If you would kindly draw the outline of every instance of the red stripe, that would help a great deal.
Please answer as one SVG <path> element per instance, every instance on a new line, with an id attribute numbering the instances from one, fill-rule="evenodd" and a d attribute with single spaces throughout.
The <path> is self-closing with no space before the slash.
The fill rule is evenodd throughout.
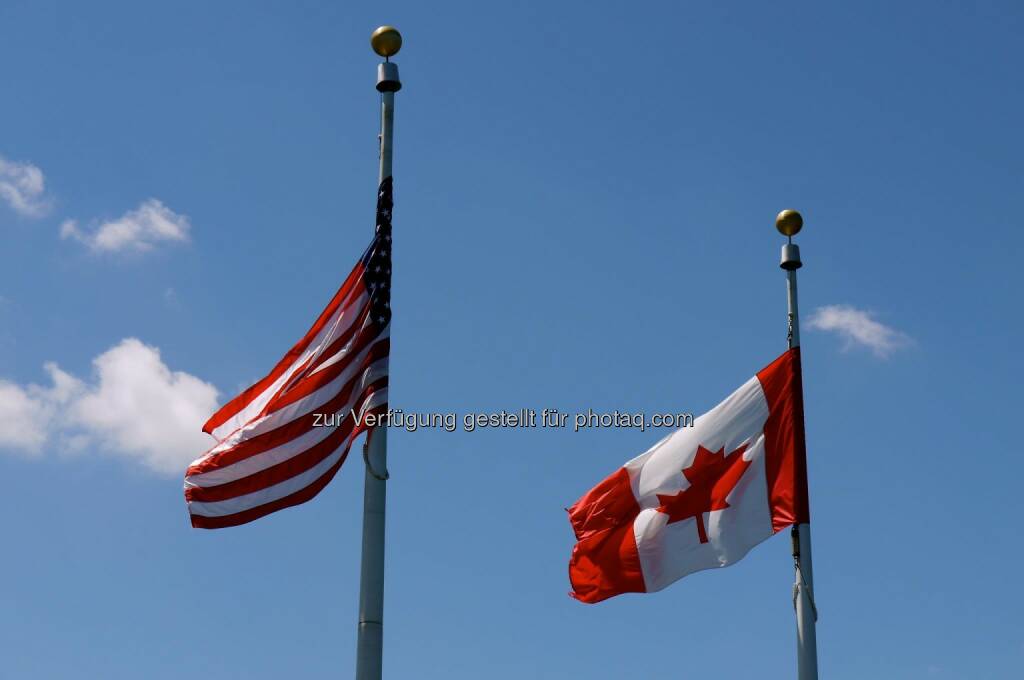
<path id="1" fill-rule="evenodd" d="M 354 307 L 354 300 L 349 300 L 346 304 L 346 308 L 341 314 L 352 313 L 358 315 L 348 327 L 327 347 L 317 351 L 304 362 L 303 366 L 294 372 L 288 382 L 280 388 L 263 409 L 256 417 L 261 417 L 274 410 L 274 405 L 293 390 L 300 382 L 344 347 L 355 334 L 363 330 L 363 324 L 371 310 L 368 298 L 357 312 L 348 308 Z M 340 363 L 344 366 L 358 350 L 365 346 L 365 341 L 352 348 L 348 356 Z"/>
<path id="2" fill-rule="evenodd" d="M 323 475 L 308 486 L 290 495 L 269 503 L 234 514 L 215 517 L 209 517 L 198 515 L 190 515 L 192 526 L 196 528 L 213 529 L 241 525 L 252 521 L 281 509 L 305 503 L 317 495 L 331 480 L 347 457 L 352 442 L 349 442 L 345 451 L 336 463 Z"/>
<path id="3" fill-rule="evenodd" d="M 208 457 L 188 468 L 186 475 L 191 476 L 226 466 L 284 444 L 312 429 L 316 413 L 334 413 L 347 403 L 357 382 L 361 380 L 366 369 L 377 360 L 388 356 L 390 346 L 388 338 L 376 343 L 357 366 L 360 370 L 331 399 L 281 426 L 241 441 L 233 447 Z"/>
<path id="4" fill-rule="evenodd" d="M 329 319 L 357 285 L 362 286 L 363 264 L 359 261 L 308 332 L 278 363 L 269 374 L 221 407 L 203 426 L 203 431 L 210 433 L 238 414 L 252 401 L 261 394 L 292 366 L 326 324 Z"/>
<path id="5" fill-rule="evenodd" d="M 641 510 L 632 491 L 628 470 L 620 468 L 587 493 L 568 510 L 570 522 L 579 541 L 573 550 L 569 566 L 570 581 L 573 587 L 573 597 L 584 602 L 594 603 L 625 592 L 645 592 L 645 587 L 632 525 Z"/>
<path id="6" fill-rule="evenodd" d="M 806 465 L 800 351 L 799 347 L 789 350 L 757 374 L 769 407 L 769 417 L 764 426 L 765 440 L 765 463 L 773 532 L 777 532 L 788 526 L 809 522 L 809 503 Z"/>
<path id="7" fill-rule="evenodd" d="M 372 310 L 371 300 L 367 299 L 358 313 L 352 324 L 345 329 L 342 334 L 335 339 L 332 343 L 316 356 L 314 361 L 307 371 L 311 372 L 314 371 L 323 364 L 344 348 L 345 346 L 354 335 L 363 331 L 363 327 Z"/>
<path id="8" fill-rule="evenodd" d="M 309 448 L 281 462 L 242 478 L 218 485 L 185 488 L 186 501 L 217 502 L 256 492 L 287 480 L 308 470 L 318 464 L 336 450 L 344 440 L 356 436 L 354 419 L 350 412 L 339 425 L 326 437 Z M 352 409 L 358 412 L 366 402 L 375 393 L 386 387 L 387 377 L 367 386 Z"/>
<path id="9" fill-rule="evenodd" d="M 381 328 L 370 325 L 359 330 L 359 334 L 353 341 L 347 356 L 343 359 L 318 372 L 303 376 L 295 381 L 287 390 L 280 393 L 269 402 L 261 415 L 269 415 L 309 395 L 330 383 L 352 365 L 353 361 L 363 350 L 380 336 Z"/>
<path id="10" fill-rule="evenodd" d="M 242 525 L 282 509 L 304 503 L 312 499 L 331 481 L 346 459 L 354 437 L 346 443 L 344 452 L 336 463 L 319 478 L 308 486 L 288 496 L 254 508 L 234 514 L 215 517 L 189 514 L 193 528 L 214 529 Z M 383 407 L 382 412 L 387 410 Z"/>

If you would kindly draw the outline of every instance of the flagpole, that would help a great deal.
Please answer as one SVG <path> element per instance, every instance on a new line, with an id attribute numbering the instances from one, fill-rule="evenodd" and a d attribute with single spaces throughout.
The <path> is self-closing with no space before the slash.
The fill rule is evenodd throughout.
<path id="1" fill-rule="evenodd" d="M 386 485 L 387 475 L 387 426 L 378 426 L 368 433 L 364 451 L 365 455 L 364 505 L 356 669 L 355 680 L 380 680 L 382 676 Z M 386 60 L 379 64 L 376 88 L 381 94 L 381 124 L 379 140 L 379 183 L 392 175 L 392 158 L 394 95 L 401 87 L 397 65 L 389 61 L 399 50 L 402 42 L 400 33 L 394 27 L 382 26 L 371 35 L 371 47 Z"/>
<path id="2" fill-rule="evenodd" d="M 810 528 L 809 523 L 801 523 L 792 527 L 791 533 L 794 563 L 795 581 L 793 591 L 797 630 L 798 680 L 817 680 L 816 620 L 817 616 L 813 593 L 813 575 Z M 787 237 L 787 243 L 783 245 L 780 266 L 787 274 L 788 322 L 788 343 L 790 349 L 800 346 L 796 270 L 802 266 L 799 249 L 791 240 L 802 228 L 803 222 L 801 215 L 796 210 L 784 210 L 776 217 L 776 229 Z"/>

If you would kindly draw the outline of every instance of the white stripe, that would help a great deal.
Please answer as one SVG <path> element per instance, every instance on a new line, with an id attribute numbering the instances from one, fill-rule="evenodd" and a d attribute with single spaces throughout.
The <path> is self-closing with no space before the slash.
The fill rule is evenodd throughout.
<path id="1" fill-rule="evenodd" d="M 307 450 L 325 439 L 334 431 L 335 427 L 312 427 L 307 431 L 299 436 L 276 447 L 226 466 L 186 477 L 185 481 L 186 487 L 205 487 L 214 486 L 240 479 L 273 466 Z M 370 366 L 360 380 L 350 399 L 336 412 L 346 418 L 355 406 L 364 387 L 386 374 L 386 358 Z M 383 388 L 372 395 L 383 394 L 386 401 L 387 389 Z"/>
<path id="2" fill-rule="evenodd" d="M 284 424 L 308 413 L 312 413 L 339 394 L 348 381 L 362 373 L 361 366 L 376 344 L 387 337 L 387 331 L 382 335 L 377 337 L 352 358 L 351 363 L 329 383 L 312 391 L 288 405 L 246 425 L 241 431 L 246 432 L 247 438 L 280 427 Z M 383 356 L 373 364 L 384 363 L 384 371 L 381 377 L 387 375 L 387 357 Z"/>
<path id="3" fill-rule="evenodd" d="M 258 491 L 223 501 L 211 502 L 189 502 L 189 510 L 191 514 L 209 517 L 218 517 L 245 511 L 280 499 L 297 492 L 313 483 L 333 466 L 350 446 L 353 439 L 347 437 L 345 442 L 319 464 L 285 481 Z M 370 400 L 375 407 L 385 403 L 388 395 L 377 393 Z"/>
<path id="4" fill-rule="evenodd" d="M 209 457 L 237 446 L 239 442 L 277 428 L 307 413 L 312 412 L 335 397 L 344 387 L 347 382 L 360 374 L 362 362 L 380 339 L 386 338 L 389 331 L 387 327 L 382 334 L 376 338 L 354 357 L 350 364 L 330 382 L 306 396 L 288 405 L 249 423 L 237 429 L 229 436 L 192 463 L 190 467 L 198 464 Z M 382 357 L 367 367 L 366 371 L 372 370 L 376 379 L 387 375 L 388 357 Z"/>
<path id="5" fill-rule="evenodd" d="M 312 412 L 335 397 L 344 388 L 345 384 L 362 372 L 361 364 L 379 341 L 388 337 L 386 332 L 377 337 L 357 354 L 339 375 L 326 384 L 311 393 L 244 426 L 239 432 L 247 438 L 266 432 L 307 413 Z M 373 365 L 383 362 L 384 370 L 380 377 L 387 375 L 387 356 L 375 361 Z"/>
<path id="6" fill-rule="evenodd" d="M 339 307 L 299 357 L 268 387 L 254 398 L 240 411 L 212 431 L 211 434 L 219 441 L 233 432 L 259 414 L 270 401 L 292 377 L 296 370 L 302 366 L 307 360 L 328 346 L 332 340 L 350 327 L 368 301 L 368 296 L 360 289 L 360 293 L 350 305 L 351 294 L 342 301 Z"/>
<path id="7" fill-rule="evenodd" d="M 331 356 L 323 360 L 314 370 L 310 371 L 309 375 L 313 375 L 335 364 L 345 360 L 355 342 L 359 339 L 360 335 L 369 327 L 373 324 L 373 319 L 368 315 L 359 329 L 351 337 L 347 343 Z M 377 337 L 387 337 L 387 328 Z"/>

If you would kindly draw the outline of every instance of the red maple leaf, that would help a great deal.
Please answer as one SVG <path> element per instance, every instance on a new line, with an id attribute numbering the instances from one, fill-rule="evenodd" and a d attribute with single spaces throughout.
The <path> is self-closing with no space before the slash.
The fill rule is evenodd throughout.
<path id="1" fill-rule="evenodd" d="M 726 456 L 724 452 L 724 447 L 713 453 L 699 445 L 695 457 L 690 467 L 683 469 L 682 473 L 689 482 L 689 487 L 673 495 L 656 495 L 661 504 L 657 510 L 668 515 L 668 523 L 674 523 L 691 517 L 696 519 L 699 541 L 704 544 L 708 541 L 702 513 L 730 507 L 725 498 L 730 493 L 751 463 L 741 457 L 748 445 L 744 444 Z"/>

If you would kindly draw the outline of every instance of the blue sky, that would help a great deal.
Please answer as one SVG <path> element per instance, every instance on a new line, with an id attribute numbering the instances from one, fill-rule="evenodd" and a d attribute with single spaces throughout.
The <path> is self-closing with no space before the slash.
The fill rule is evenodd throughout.
<path id="1" fill-rule="evenodd" d="M 391 22 L 405 34 L 396 117 L 392 406 L 419 411 L 567 410 L 704 411 L 785 348 L 785 295 L 773 215 L 786 206 L 803 211 L 801 290 L 807 423 L 821 667 L 826 678 L 1014 678 L 1024 663 L 1019 431 L 1022 153 L 1024 12 L 1018 3 L 538 3 L 60 3 L 11 1 L 0 7 L 4 104 L 0 116 L 0 472 L 4 476 L 3 678 L 170 678 L 188 672 L 227 678 L 348 677 L 354 665 L 362 472 L 355 456 L 316 500 L 244 527 L 210 533 L 190 529 L 181 492 L 182 471 L 207 442 L 197 428 L 216 406 L 268 370 L 317 315 L 371 237 L 376 177 L 377 96 L 368 34 Z M 562 508 L 661 435 L 650 430 L 391 432 L 385 666 L 388 678 L 794 677 L 795 661 L 788 537 L 776 536 L 729 569 L 692 575 L 665 591 L 584 606 L 566 597 L 571 532 Z"/>

